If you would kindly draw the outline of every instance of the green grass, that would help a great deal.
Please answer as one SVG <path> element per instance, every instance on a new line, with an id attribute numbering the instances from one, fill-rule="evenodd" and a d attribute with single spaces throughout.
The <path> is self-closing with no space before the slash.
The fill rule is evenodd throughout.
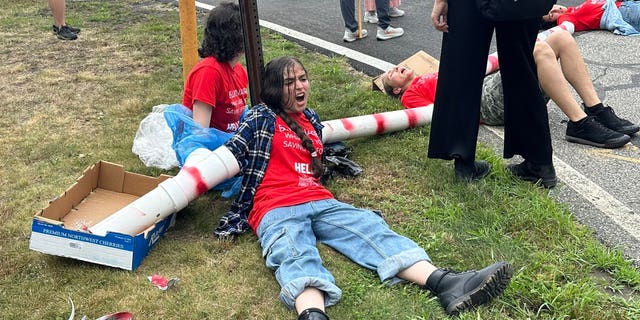
<path id="1" fill-rule="evenodd" d="M 30 224 L 34 214 L 70 186 L 86 167 L 101 159 L 123 164 L 127 170 L 154 176 L 169 172 L 145 167 L 130 149 L 139 123 L 156 104 L 180 102 L 182 93 L 182 71 L 177 7 L 149 0 L 95 1 L 67 2 L 67 22 L 83 28 L 78 41 L 62 42 L 51 34 L 51 16 L 45 1 L 0 0 L 0 75 L 0 99 L 3 103 L 0 115 L 0 289 L 0 319 L 69 319 L 68 297 L 74 300 L 77 314 L 95 318 L 108 313 L 128 310 L 139 319 L 294 319 L 295 315 L 277 300 L 279 289 L 272 272 L 265 267 L 255 235 L 247 233 L 233 242 L 217 240 L 211 233 L 231 203 L 212 192 L 194 201 L 179 214 L 176 225 L 163 237 L 138 269 L 132 272 L 29 251 Z M 338 199 L 360 206 L 381 209 L 390 226 L 423 246 L 438 266 L 457 269 L 480 268 L 496 260 L 508 260 L 517 270 L 507 292 L 488 306 L 463 314 L 460 319 L 640 319 L 638 289 L 640 274 L 618 249 L 602 246 L 589 230 L 577 224 L 566 207 L 554 201 L 548 192 L 510 178 L 503 170 L 503 159 L 481 144 L 477 155 L 493 164 L 491 176 L 476 184 L 455 183 L 451 163 L 426 158 L 429 126 L 391 134 L 348 141 L 354 149 L 352 158 L 365 169 L 358 178 L 335 178 L 328 185 Z M 373 272 L 361 268 L 322 244 L 319 251 L 344 292 L 341 302 L 327 310 L 333 319 L 433 319 L 446 317 L 436 298 L 412 285 L 384 286 Z M 307 67 L 312 83 L 311 105 L 326 120 L 400 109 L 399 103 L 370 90 L 371 79 L 349 67 L 344 58 L 316 55 L 263 29 L 262 38 L 265 61 L 284 54 L 298 56 Z M 150 285 L 146 277 L 153 274 L 181 278 L 177 285 L 164 293 Z"/>

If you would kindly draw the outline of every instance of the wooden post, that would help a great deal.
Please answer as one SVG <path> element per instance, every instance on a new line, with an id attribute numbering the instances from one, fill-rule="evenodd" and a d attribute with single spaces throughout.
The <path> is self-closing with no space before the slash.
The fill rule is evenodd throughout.
<path id="1" fill-rule="evenodd" d="M 362 38 L 362 22 L 363 18 L 362 7 L 362 0 L 357 0 L 357 12 L 358 20 L 357 18 L 358 24 L 358 38 Z"/>
<path id="2" fill-rule="evenodd" d="M 198 52 L 197 30 L 195 0 L 179 0 L 180 29 L 183 66 L 183 80 L 186 82 L 187 77 L 192 68 L 198 63 L 199 59 Z"/>

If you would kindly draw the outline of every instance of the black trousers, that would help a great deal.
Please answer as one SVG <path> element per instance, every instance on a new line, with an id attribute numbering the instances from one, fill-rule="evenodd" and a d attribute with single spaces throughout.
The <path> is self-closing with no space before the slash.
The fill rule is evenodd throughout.
<path id="1" fill-rule="evenodd" d="M 456 157 L 467 161 L 475 159 L 480 113 L 480 96 L 492 37 L 495 30 L 499 61 L 502 78 L 505 105 L 504 118 L 505 124 L 504 157 L 510 158 L 517 154 L 536 164 L 552 164 L 552 150 L 546 105 L 539 87 L 533 51 L 540 22 L 539 18 L 523 21 L 501 22 L 492 22 L 483 18 L 475 6 L 475 0 L 448 1 L 448 18 L 449 32 L 443 35 L 438 79 L 428 152 L 428 157 L 449 160 Z"/>

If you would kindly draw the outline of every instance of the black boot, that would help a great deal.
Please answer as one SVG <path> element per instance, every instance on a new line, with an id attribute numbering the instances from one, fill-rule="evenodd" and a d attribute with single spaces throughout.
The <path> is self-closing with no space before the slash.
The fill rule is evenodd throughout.
<path id="1" fill-rule="evenodd" d="M 479 180 L 487 176 L 490 171 L 491 166 L 487 162 L 482 160 L 478 161 L 473 161 L 463 160 L 459 158 L 454 158 L 454 169 L 456 178 L 461 181 L 466 182 L 471 182 Z"/>
<path id="2" fill-rule="evenodd" d="M 501 294 L 507 287 L 513 274 L 513 269 L 511 265 L 506 262 L 497 262 L 479 271 L 473 270 L 459 273 L 447 270 L 439 269 L 432 273 L 427 280 L 426 287 L 439 298 L 440 302 L 448 315 L 456 315 L 465 310 L 471 308 L 484 304 Z"/>
<path id="3" fill-rule="evenodd" d="M 297 320 L 329 320 L 329 316 L 320 309 L 316 308 L 309 308 L 304 310 L 298 315 L 298 316 Z"/>
<path id="4" fill-rule="evenodd" d="M 557 179 L 555 170 L 552 164 L 539 165 L 526 160 L 518 164 L 510 164 L 505 169 L 515 176 L 522 180 L 531 182 L 535 184 L 541 184 L 545 188 L 550 189 L 555 187 L 557 183 Z"/>

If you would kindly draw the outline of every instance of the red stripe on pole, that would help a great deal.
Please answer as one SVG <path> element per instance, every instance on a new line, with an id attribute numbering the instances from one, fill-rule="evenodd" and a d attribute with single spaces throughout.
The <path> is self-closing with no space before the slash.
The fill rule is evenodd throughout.
<path id="1" fill-rule="evenodd" d="M 418 126 L 419 122 L 419 117 L 418 112 L 414 109 L 407 109 L 406 112 L 408 118 L 409 128 L 413 128 Z"/>
<path id="2" fill-rule="evenodd" d="M 202 177 L 199 170 L 195 167 L 183 167 L 183 171 L 187 172 L 194 180 L 195 184 L 196 192 L 198 196 L 204 194 L 209 188 Z"/>
<path id="3" fill-rule="evenodd" d="M 349 132 L 353 130 L 355 126 L 353 124 L 349 119 L 345 118 L 344 118 L 340 120 L 342 123 L 345 129 L 345 130 L 349 131 Z"/>
<path id="4" fill-rule="evenodd" d="M 385 123 L 386 121 L 384 115 L 380 114 L 374 114 L 373 116 L 376 121 L 377 126 L 376 127 L 376 134 L 380 134 L 385 132 L 386 127 Z"/>

